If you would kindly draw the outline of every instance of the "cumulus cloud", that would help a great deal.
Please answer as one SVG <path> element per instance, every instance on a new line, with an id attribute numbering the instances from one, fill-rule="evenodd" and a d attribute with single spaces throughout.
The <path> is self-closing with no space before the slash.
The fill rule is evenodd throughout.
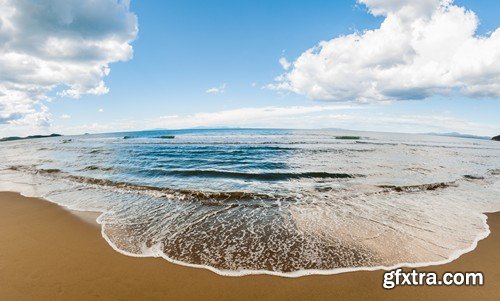
<path id="1" fill-rule="evenodd" d="M 21 126 L 42 127 L 50 124 L 50 114 L 43 102 L 49 100 L 50 92 L 57 90 L 59 96 L 78 98 L 84 94 L 98 95 L 107 93 L 108 89 L 102 79 L 110 73 L 109 63 L 129 60 L 132 56 L 132 48 L 130 44 L 136 37 L 138 30 L 137 17 L 129 11 L 129 0 L 41 0 L 37 1 L 27 0 L 0 0 L 0 123 Z"/>
<path id="2" fill-rule="evenodd" d="M 385 17 L 379 28 L 338 37 L 328 41 L 322 41 L 316 46 L 306 51 L 293 62 L 289 71 L 277 78 L 269 88 L 295 92 L 317 100 L 369 102 L 414 99 L 423 99 L 435 95 L 449 95 L 452 91 L 473 98 L 500 97 L 500 28 L 487 35 L 481 36 L 476 33 L 479 23 L 478 18 L 474 12 L 454 4 L 452 0 L 357 0 L 367 7 L 372 15 Z"/>
<path id="3" fill-rule="evenodd" d="M 279 62 L 283 69 L 285 70 L 289 70 L 290 66 L 291 68 L 291 64 L 285 57 L 281 57 L 283 58 L 280 58 Z"/>
<path id="4" fill-rule="evenodd" d="M 224 83 L 218 87 L 213 87 L 206 90 L 206 93 L 209 94 L 220 94 L 224 93 L 227 85 L 225 84 L 227 83 Z"/>

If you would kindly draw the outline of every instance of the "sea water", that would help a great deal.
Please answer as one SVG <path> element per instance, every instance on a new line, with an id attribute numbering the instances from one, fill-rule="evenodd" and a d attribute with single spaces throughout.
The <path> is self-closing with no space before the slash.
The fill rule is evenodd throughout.
<path id="1" fill-rule="evenodd" d="M 228 129 L 200 130 L 154 131 L 59 137 L 5 142 L 0 144 L 0 190 L 19 191 L 25 195 L 41 197 L 74 210 L 102 212 L 97 222 L 102 226 L 102 235 L 113 248 L 126 255 L 162 257 L 172 262 L 209 269 L 223 275 L 239 275 L 262 273 L 289 276 L 312 274 L 331 274 L 345 271 L 409 265 L 414 266 L 447 262 L 474 248 L 477 241 L 489 233 L 484 212 L 498 211 L 500 207 L 500 143 L 486 140 L 426 135 L 320 130 Z"/>

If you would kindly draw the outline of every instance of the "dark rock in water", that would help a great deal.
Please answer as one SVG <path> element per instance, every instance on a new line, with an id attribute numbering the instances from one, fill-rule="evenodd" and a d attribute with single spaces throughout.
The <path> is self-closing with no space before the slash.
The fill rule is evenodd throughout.
<path id="1" fill-rule="evenodd" d="M 335 138 L 335 139 L 344 140 L 358 140 L 362 138 L 358 136 L 338 136 L 336 137 Z"/>
<path id="2" fill-rule="evenodd" d="M 123 139 L 131 139 L 135 137 L 132 136 L 124 136 Z"/>
<path id="3" fill-rule="evenodd" d="M 500 135 L 494 137 L 490 140 L 499 141 L 500 141 Z"/>

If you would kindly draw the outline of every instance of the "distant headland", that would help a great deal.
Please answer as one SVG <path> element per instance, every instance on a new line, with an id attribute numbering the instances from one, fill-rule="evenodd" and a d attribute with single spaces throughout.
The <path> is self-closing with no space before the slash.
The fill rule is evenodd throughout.
<path id="1" fill-rule="evenodd" d="M 500 141 L 500 135 L 494 137 L 490 140 L 499 141 Z"/>
<path id="2" fill-rule="evenodd" d="M 52 134 L 48 135 L 33 135 L 25 137 L 19 137 L 15 136 L 2 138 L 1 137 L 0 142 L 11 141 L 21 140 L 32 139 L 46 138 L 55 137 L 60 137 L 63 135 L 57 134 Z"/>

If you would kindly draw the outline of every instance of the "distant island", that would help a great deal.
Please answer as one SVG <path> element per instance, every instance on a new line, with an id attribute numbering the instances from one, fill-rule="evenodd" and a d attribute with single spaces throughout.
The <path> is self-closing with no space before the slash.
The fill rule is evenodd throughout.
<path id="1" fill-rule="evenodd" d="M 500 141 L 500 135 L 496 136 L 490 139 L 496 141 Z"/>
<path id="2" fill-rule="evenodd" d="M 52 134 L 50 135 L 33 135 L 25 137 L 19 137 L 15 136 L 11 137 L 7 137 L 0 139 L 0 142 L 11 141 L 21 140 L 32 139 L 46 138 L 55 137 L 60 137 L 63 135 L 57 134 Z"/>
<path id="3" fill-rule="evenodd" d="M 479 139 L 486 140 L 490 139 L 489 137 L 485 136 L 481 136 L 468 134 L 464 134 L 456 132 L 451 132 L 449 133 L 426 133 L 429 135 L 440 136 L 453 137 L 462 138 Z"/>

